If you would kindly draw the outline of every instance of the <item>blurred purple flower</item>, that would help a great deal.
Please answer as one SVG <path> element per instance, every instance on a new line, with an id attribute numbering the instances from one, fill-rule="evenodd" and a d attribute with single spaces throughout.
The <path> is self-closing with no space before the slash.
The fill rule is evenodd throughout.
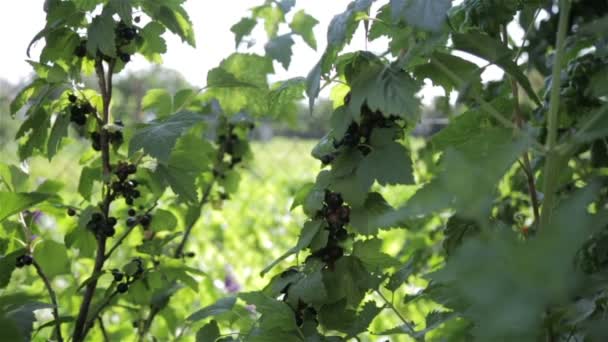
<path id="1" fill-rule="evenodd" d="M 240 291 L 241 287 L 240 285 L 232 273 L 233 272 L 228 272 L 225 277 L 224 282 L 224 286 L 227 292 L 230 293 L 235 293 Z"/>
<path id="2" fill-rule="evenodd" d="M 36 222 L 34 223 L 39 224 L 41 219 L 43 215 L 43 212 L 39 210 L 34 210 L 36 211 L 31 212 L 33 222 Z"/>

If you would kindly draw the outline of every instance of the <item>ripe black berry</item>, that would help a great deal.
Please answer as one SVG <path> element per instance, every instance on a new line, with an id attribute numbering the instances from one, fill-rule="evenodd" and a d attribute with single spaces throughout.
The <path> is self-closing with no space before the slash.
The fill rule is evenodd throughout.
<path id="1" fill-rule="evenodd" d="M 117 292 L 122 293 L 124 293 L 128 291 L 128 287 L 127 283 L 121 283 L 117 285 Z"/>
<path id="2" fill-rule="evenodd" d="M 72 208 L 68 208 L 67 213 L 68 216 L 74 216 L 76 215 L 76 211 Z"/>
<path id="3" fill-rule="evenodd" d="M 336 231 L 335 236 L 338 241 L 343 241 L 348 237 L 348 233 L 345 228 L 341 228 Z"/>
<path id="4" fill-rule="evenodd" d="M 77 98 L 74 94 L 70 94 L 68 97 L 68 99 L 71 103 L 75 103 L 77 99 Z"/>
<path id="5" fill-rule="evenodd" d="M 126 198 L 125 199 L 125 203 L 130 206 L 131 204 L 132 206 L 134 202 L 133 198 L 129 197 L 128 197 Z"/>
<path id="6" fill-rule="evenodd" d="M 115 131 L 110 134 L 110 141 L 113 145 L 118 146 L 120 146 L 123 142 L 124 140 L 123 135 L 121 131 Z"/>
<path id="7" fill-rule="evenodd" d="M 341 194 L 336 192 L 326 191 L 325 194 L 324 200 L 327 205 L 331 208 L 336 208 L 342 205 L 343 204 L 343 200 Z"/>
<path id="8" fill-rule="evenodd" d="M 139 23 L 141 19 L 139 16 L 137 16 L 134 18 L 134 22 L 136 23 Z"/>
<path id="9" fill-rule="evenodd" d="M 136 210 L 132 209 L 129 209 L 128 211 L 128 215 L 131 217 L 135 216 L 136 214 Z"/>
<path id="10" fill-rule="evenodd" d="M 137 220 L 135 218 L 131 217 L 129 217 L 126 222 L 127 226 L 129 227 L 133 227 L 137 224 Z"/>
<path id="11" fill-rule="evenodd" d="M 121 272 L 115 269 L 111 271 L 114 277 L 114 280 L 117 282 L 123 281 L 122 280 L 124 276 Z"/>
<path id="12" fill-rule="evenodd" d="M 84 40 L 80 42 L 80 44 L 75 48 L 74 53 L 74 55 L 80 58 L 81 58 L 85 57 L 87 53 L 86 44 L 86 40 Z"/>
<path id="13" fill-rule="evenodd" d="M 193 252 L 188 252 L 184 254 L 185 256 L 191 258 L 195 256 L 195 253 Z"/>
<path id="14" fill-rule="evenodd" d="M 136 165 L 132 164 L 130 164 L 128 165 L 126 170 L 128 174 L 132 174 L 136 173 L 137 169 Z"/>
<path id="15" fill-rule="evenodd" d="M 120 59 L 125 63 L 128 63 L 130 60 L 130 55 L 125 53 L 120 53 L 122 54 L 119 54 Z"/>
<path id="16" fill-rule="evenodd" d="M 151 216 L 148 214 L 144 214 L 140 219 L 140 223 L 145 227 L 149 225 L 151 221 Z"/>
<path id="17" fill-rule="evenodd" d="M 108 224 L 113 227 L 114 226 L 117 224 L 117 219 L 114 217 L 109 217 L 107 221 Z"/>
<path id="18" fill-rule="evenodd" d="M 91 220 L 95 222 L 99 222 L 103 220 L 103 215 L 100 213 L 93 213 L 91 217 Z"/>
<path id="19" fill-rule="evenodd" d="M 33 262 L 33 258 L 29 255 L 25 254 L 20 257 L 23 264 L 27 266 L 32 264 Z"/>
<path id="20" fill-rule="evenodd" d="M 106 226 L 103 232 L 106 237 L 110 237 L 114 236 L 116 232 L 114 228 L 110 226 Z"/>
<path id="21" fill-rule="evenodd" d="M 132 197 L 136 199 L 140 197 L 141 195 L 141 193 L 137 190 L 133 190 L 131 194 Z"/>

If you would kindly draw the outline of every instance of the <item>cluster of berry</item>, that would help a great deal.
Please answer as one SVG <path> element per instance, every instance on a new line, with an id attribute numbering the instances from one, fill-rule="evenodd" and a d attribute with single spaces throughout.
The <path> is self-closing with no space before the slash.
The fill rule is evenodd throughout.
<path id="1" fill-rule="evenodd" d="M 213 172 L 214 177 L 224 178 L 226 169 L 233 169 L 243 161 L 243 147 L 246 143 L 236 132 L 237 126 L 233 124 L 228 124 L 224 121 L 220 123 L 220 130 L 222 133 L 218 134 L 216 141 L 219 147 L 218 164 L 214 167 Z M 250 130 L 255 127 L 253 123 L 249 123 L 246 128 Z M 225 199 L 227 199 L 228 194 L 225 194 Z"/>
<path id="2" fill-rule="evenodd" d="M 324 248 L 314 252 L 311 256 L 319 258 L 331 267 L 339 258 L 343 256 L 344 251 L 339 243 L 347 239 L 348 233 L 344 226 L 349 223 L 350 207 L 344 204 L 341 194 L 326 190 L 324 198 L 324 204 L 322 209 L 318 212 L 317 217 L 324 218 L 327 223 L 327 229 L 329 233 L 327 244 Z"/>
<path id="3" fill-rule="evenodd" d="M 90 220 L 87 224 L 87 229 L 91 230 L 96 236 L 103 237 L 111 237 L 116 233 L 115 227 L 117 223 L 117 219 L 114 217 L 104 217 L 104 215 L 100 213 L 93 213 Z"/>
<path id="4" fill-rule="evenodd" d="M 105 131 L 110 143 L 117 148 L 124 142 L 123 132 L 119 129 L 112 131 Z M 90 133 L 92 144 L 93 149 L 97 151 L 101 151 L 101 135 L 98 131 L 94 131 Z M 123 125 L 121 121 L 115 121 L 115 126 L 122 127 Z"/>
<path id="5" fill-rule="evenodd" d="M 33 260 L 32 256 L 28 255 L 27 253 L 16 258 L 16 267 L 21 268 L 25 266 L 27 266 L 32 265 L 33 261 Z"/>
<path id="6" fill-rule="evenodd" d="M 130 26 L 120 20 L 115 29 L 115 43 L 118 48 L 118 56 L 124 63 L 128 63 L 132 56 L 126 51 L 126 47 L 134 40 L 141 38 L 138 32 L 138 27 L 134 25 Z M 87 39 L 82 39 L 74 51 L 74 55 L 79 58 L 83 58 L 87 56 Z M 98 56 L 105 60 L 110 60 L 111 58 L 102 54 L 102 53 L 98 51 Z M 138 23 L 140 22 L 140 17 L 135 17 L 133 22 Z"/>
<path id="7" fill-rule="evenodd" d="M 126 222 L 128 227 L 133 227 L 139 223 L 140 224 L 146 229 L 148 229 L 152 220 L 152 216 L 148 213 L 146 213 L 142 215 L 137 215 L 137 213 L 134 209 L 130 208 L 128 212 L 129 217 Z"/>
<path id="8" fill-rule="evenodd" d="M 133 175 L 137 172 L 137 168 L 135 164 L 131 164 L 124 162 L 119 162 L 116 167 L 115 174 L 118 179 L 112 182 L 112 188 L 114 197 L 121 195 L 123 196 L 127 205 L 133 205 L 135 199 L 139 198 L 141 194 L 137 188 L 139 182 L 134 179 L 128 180 L 129 175 Z"/>
<path id="9" fill-rule="evenodd" d="M 314 321 L 318 323 L 317 317 L 317 311 L 311 306 L 305 303 L 298 299 L 297 307 L 293 308 L 290 304 L 290 306 L 294 312 L 295 321 L 298 326 L 302 326 L 305 321 Z M 285 279 L 297 275 L 299 272 L 297 268 L 293 267 L 288 269 L 281 273 L 280 278 Z M 288 300 L 289 294 L 288 296 L 289 289 L 292 283 L 290 282 L 281 289 L 280 293 L 284 294 L 282 300 L 289 305 Z"/>
<path id="10" fill-rule="evenodd" d="M 73 94 L 69 94 L 68 98 L 71 104 L 69 105 L 70 117 L 70 121 L 82 127 L 86 122 L 87 118 L 86 117 L 87 114 L 94 114 L 95 110 L 92 105 L 88 102 L 84 101 L 78 101 L 78 97 Z"/>
<path id="11" fill-rule="evenodd" d="M 136 26 L 130 26 L 120 20 L 116 28 L 116 45 L 119 49 L 118 57 L 125 63 L 127 63 L 130 61 L 131 57 L 129 53 L 125 51 L 124 47 L 128 45 L 135 39 L 139 38 L 138 29 Z M 139 22 L 141 18 L 138 17 L 134 18 L 134 22 Z"/>

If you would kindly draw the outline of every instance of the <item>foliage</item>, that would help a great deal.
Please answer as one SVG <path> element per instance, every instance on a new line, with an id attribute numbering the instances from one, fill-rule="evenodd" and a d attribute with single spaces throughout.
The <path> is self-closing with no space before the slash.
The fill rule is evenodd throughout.
<path id="1" fill-rule="evenodd" d="M 73 341 L 83 341 L 85 336 L 171 340 L 185 338 L 207 341 L 314 341 L 371 340 L 378 335 L 414 340 L 604 340 L 606 336 L 606 236 L 607 86 L 602 76 L 606 69 L 606 8 L 587 1 L 466 1 L 452 8 L 450 1 L 384 1 L 374 14 L 371 0 L 354 0 L 328 27 L 328 45 L 307 77 L 268 84 L 276 62 L 288 69 L 295 35 L 316 48 L 311 29 L 317 21 L 302 11 L 289 16 L 294 0 L 267 1 L 232 27 L 238 48 L 261 20 L 267 33 L 266 56 L 238 51 L 209 72 L 205 89 L 171 92 L 153 88 L 142 98 L 142 105 L 157 114 L 154 120 L 133 128 L 111 120 L 112 78 L 136 52 L 156 62 L 166 47 L 156 34 L 145 34 L 133 14 L 140 10 L 149 17 L 152 32 L 171 31 L 192 45 L 195 37 L 180 1 L 111 1 L 100 4 L 73 0 L 47 2 L 47 25 L 34 39 L 47 41 L 39 62 L 31 62 L 38 77 L 21 91 L 10 106 L 13 115 L 23 107 L 27 115 L 16 135 L 21 160 L 40 154 L 52 160 L 65 144 L 68 123 L 97 150 L 80 153 L 79 200 L 66 194 L 77 186 L 49 180 L 35 187 L 18 167 L 2 165 L 2 198 L 11 204 L 0 210 L 3 230 L 0 284 L 10 290 L 0 301 L 0 327 L 15 340 L 28 339 L 34 328 L 34 310 L 51 308 L 52 320 L 36 327 L 51 339 L 62 340 L 70 330 Z M 335 85 L 331 130 L 311 149 L 321 168 L 313 182 L 306 182 L 291 192 L 298 228 L 290 218 L 289 234 L 280 237 L 281 229 L 259 230 L 265 215 L 240 209 L 233 213 L 245 227 L 227 225 L 197 237 L 191 233 L 210 215 L 204 204 L 219 206 L 237 192 L 247 192 L 241 165 L 250 161 L 249 130 L 263 116 L 275 119 L 294 109 L 305 91 L 311 108 L 323 87 Z M 232 246 L 231 257 L 244 259 L 246 243 L 267 251 L 247 255 L 256 264 L 262 257 L 268 266 L 253 271 L 269 278 L 257 278 L 243 292 L 228 267 L 224 284 L 228 297 L 208 296 L 209 276 L 218 269 L 191 266 L 189 244 L 205 242 L 201 265 Z M 458 95 L 458 109 L 445 129 L 423 142 L 411 136 L 420 116 L 419 90 L 425 79 Z M 367 40 L 388 37 L 387 52 L 377 55 L 367 51 L 343 52 L 359 26 L 364 26 Z M 464 51 L 504 70 L 503 79 L 493 83 L 481 83 L 483 69 L 462 57 Z M 29 268 L 44 283 L 31 293 L 19 291 L 10 276 Z M 68 231 L 45 231 L 39 210 L 55 218 L 65 211 L 73 218 Z M 96 72 L 100 89 L 64 88 L 86 72 Z M 517 18 L 525 33 L 523 42 L 514 43 L 507 28 Z M 111 312 L 135 323 L 105 329 Z M 260 192 L 246 203 L 255 208 L 271 200 Z M 56 295 L 57 277 L 69 284 Z M 532 81 L 535 73 L 545 78 L 544 86 Z M 265 166 L 278 173 L 277 162 Z M 273 211 L 287 211 L 286 203 Z M 542 10 L 548 18 L 536 20 Z"/>

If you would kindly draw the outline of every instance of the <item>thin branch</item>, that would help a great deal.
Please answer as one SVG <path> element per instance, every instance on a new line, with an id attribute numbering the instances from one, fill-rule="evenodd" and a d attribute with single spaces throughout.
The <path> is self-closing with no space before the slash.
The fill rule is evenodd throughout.
<path id="1" fill-rule="evenodd" d="M 142 329 L 139 330 L 138 335 L 139 335 L 138 340 L 140 341 L 144 341 L 145 336 L 146 336 L 150 329 L 152 325 L 152 323 L 157 314 L 160 312 L 161 308 L 156 306 L 153 306 L 147 318 L 144 322 Z"/>
<path id="2" fill-rule="evenodd" d="M 52 309 L 52 313 L 54 317 L 55 323 L 55 333 L 57 337 L 58 342 L 62 342 L 63 339 L 61 331 L 61 322 L 59 318 L 58 305 L 56 294 L 49 279 L 43 271 L 43 270 L 37 261 L 34 259 L 32 263 L 38 275 L 43 281 L 49 295 L 53 307 Z"/>
<path id="3" fill-rule="evenodd" d="M 100 329 L 102 333 L 103 339 L 104 337 L 104 342 L 110 342 L 109 336 L 106 329 L 101 316 L 98 316 L 97 319 Z"/>
<path id="4" fill-rule="evenodd" d="M 200 213 L 204 205 L 207 201 L 212 189 L 214 184 L 214 179 L 208 185 L 204 192 L 202 197 L 198 204 L 198 211 L 199 215 L 187 226 L 181 241 L 176 250 L 174 256 L 175 258 L 179 258 L 182 256 L 185 246 L 190 235 L 192 230 L 200 217 Z"/>
<path id="5" fill-rule="evenodd" d="M 526 150 L 523 155 L 522 160 L 523 158 L 522 168 L 527 178 L 528 192 L 530 197 L 533 210 L 534 220 L 534 228 L 539 221 L 540 217 L 539 205 L 534 175 L 531 165 L 528 151 Z M 517 82 L 514 77 L 509 76 L 514 107 L 514 120 L 518 128 L 522 129 L 524 122 L 524 118 L 519 101 L 519 91 Z M 503 40 L 508 43 L 508 35 L 506 26 L 502 27 Z"/>

